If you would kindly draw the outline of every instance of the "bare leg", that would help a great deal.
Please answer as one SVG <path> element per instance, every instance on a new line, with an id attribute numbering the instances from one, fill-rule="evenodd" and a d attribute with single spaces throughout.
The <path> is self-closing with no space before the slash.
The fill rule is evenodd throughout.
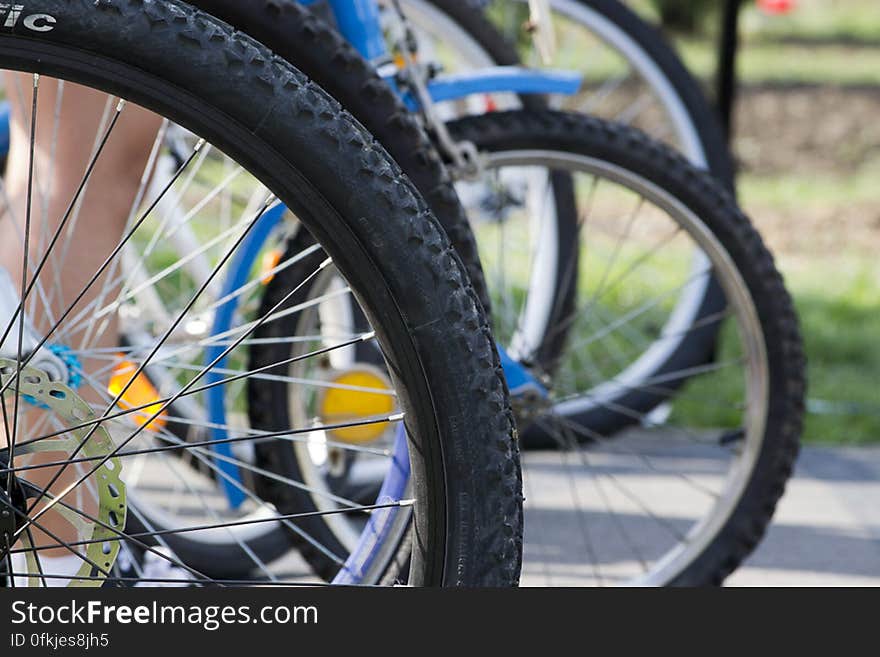
<path id="1" fill-rule="evenodd" d="M 116 102 L 103 93 L 41 77 L 39 85 L 33 185 L 29 185 L 30 140 L 33 79 L 31 75 L 6 73 L 5 84 L 12 107 L 10 150 L 5 183 L 4 215 L 0 223 L 0 265 L 7 270 L 18 290 L 21 285 L 25 223 L 30 213 L 30 236 L 29 261 L 33 267 L 43 256 L 85 174 L 95 148 L 96 140 L 106 129 L 106 120 L 115 113 Z M 28 316 L 41 333 L 48 330 L 50 317 L 59 317 L 75 299 L 120 240 L 162 119 L 135 106 L 125 107 L 95 167 L 68 240 L 67 227 L 39 279 L 51 303 L 46 304 L 34 290 L 27 300 Z M 64 541 L 75 538 L 75 531 L 60 515 L 51 510 L 39 522 Z M 109 347 L 118 343 L 116 320 L 111 316 L 109 326 L 89 347 Z M 44 413 L 24 406 L 18 435 L 26 437 L 27 427 L 39 422 Z M 31 471 L 26 478 L 37 486 L 45 486 L 55 474 L 54 468 Z M 100 279 L 74 308 L 71 318 L 95 299 L 103 287 Z M 81 475 L 71 466 L 53 485 L 50 493 L 63 489 Z M 31 463 L 63 460 L 64 453 L 44 453 L 31 457 Z M 56 540 L 35 529 L 36 544 L 56 544 Z M 42 557 L 71 556 L 68 550 L 61 548 L 41 552 Z M 82 362 L 86 374 L 98 369 L 100 363 Z M 0 421 L 0 447 L 9 441 Z M 95 501 L 83 505 L 90 513 L 97 509 Z M 61 263 L 61 248 L 68 248 L 67 259 Z M 83 393 L 87 401 L 98 403 L 99 398 Z M 30 186 L 31 212 L 26 212 Z M 60 93 L 61 113 L 55 117 Z M 11 417 L 12 403 L 6 402 Z"/>

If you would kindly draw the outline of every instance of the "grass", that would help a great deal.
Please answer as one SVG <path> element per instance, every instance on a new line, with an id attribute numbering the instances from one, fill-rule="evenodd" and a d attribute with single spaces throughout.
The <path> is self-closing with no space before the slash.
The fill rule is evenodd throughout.
<path id="1" fill-rule="evenodd" d="M 806 206 L 815 209 L 839 207 L 845 204 L 877 204 L 880 209 L 880 188 L 877 183 L 879 173 L 875 167 L 864 167 L 850 175 L 840 176 L 818 175 L 796 175 L 766 176 L 746 174 L 739 179 L 739 191 L 746 205 L 762 209 L 793 212 Z"/>
<path id="2" fill-rule="evenodd" d="M 862 40 L 868 43 L 876 43 L 877 36 L 880 31 L 880 17 L 875 0 L 800 0 L 796 11 L 785 17 L 765 17 L 753 9 L 745 13 L 745 30 L 750 33 L 757 33 L 769 39 L 788 39 L 792 36 L 805 39 L 849 41 Z"/>
<path id="3" fill-rule="evenodd" d="M 870 85 L 880 83 L 880 50 L 873 46 L 845 45 L 830 45 L 821 47 L 821 57 L 817 57 L 817 46 L 809 44 L 782 44 L 762 39 L 746 40 L 739 62 L 739 70 L 742 80 L 748 84 L 821 84 Z M 688 65 L 700 78 L 711 79 L 716 62 L 714 48 L 704 40 L 683 39 L 678 41 L 679 49 Z"/>
<path id="4" fill-rule="evenodd" d="M 876 255 L 876 241 L 868 244 L 848 243 L 844 234 L 836 238 L 841 247 L 818 247 L 805 252 L 800 245 L 791 249 L 777 249 L 778 263 L 786 278 L 787 287 L 794 297 L 808 358 L 809 400 L 804 439 L 810 443 L 845 445 L 880 444 L 880 274 L 880 262 Z M 770 212 L 790 219 L 788 231 L 798 233 L 797 221 L 799 209 L 810 208 L 811 212 L 833 211 L 848 204 L 866 208 L 880 208 L 880 194 L 873 171 L 863 170 L 849 177 L 818 176 L 742 177 L 740 188 L 741 194 L 752 215 L 759 221 Z M 846 231 L 846 226 L 818 226 L 811 224 L 810 231 L 798 239 L 804 242 L 818 241 L 824 237 L 814 231 Z M 785 228 L 765 226 L 771 244 Z M 731 384 L 723 376 L 715 375 L 712 384 L 725 390 Z"/>
<path id="5" fill-rule="evenodd" d="M 842 257 L 799 259 L 784 262 L 789 286 L 795 296 L 809 359 L 811 412 L 808 418 L 805 436 L 808 441 L 831 444 L 862 444 L 880 441 L 880 395 L 877 390 L 880 370 L 880 265 L 875 258 L 850 255 Z"/>
<path id="6" fill-rule="evenodd" d="M 804 434 L 805 442 L 830 445 L 853 445 L 876 444 L 880 439 L 880 397 L 877 384 L 880 371 L 880 283 L 880 264 L 871 258 L 847 257 L 812 258 L 783 263 L 789 289 L 794 296 L 808 357 L 809 402 Z M 719 419 L 718 411 L 687 398 L 698 388 L 714 390 L 717 399 L 730 399 L 740 388 L 739 371 L 726 370 L 702 379 L 685 389 L 685 396 L 674 404 L 673 420 L 691 426 L 710 426 Z M 718 360 L 723 363 L 733 355 L 734 336 L 728 334 L 722 340 Z"/>

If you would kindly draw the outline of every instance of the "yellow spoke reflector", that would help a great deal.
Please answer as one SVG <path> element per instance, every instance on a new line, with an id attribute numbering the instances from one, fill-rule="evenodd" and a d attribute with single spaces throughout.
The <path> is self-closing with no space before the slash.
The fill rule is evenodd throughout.
<path id="1" fill-rule="evenodd" d="M 321 419 L 324 424 L 340 424 L 389 415 L 395 411 L 395 398 L 391 393 L 391 386 L 384 374 L 367 369 L 348 370 L 332 379 L 329 383 L 347 387 L 376 390 L 376 392 L 338 388 L 328 388 L 320 401 L 320 411 Z M 387 431 L 389 423 L 376 423 L 360 426 L 333 430 L 329 432 L 335 440 L 352 444 L 366 444 L 378 439 Z"/>
<path id="2" fill-rule="evenodd" d="M 158 431 L 166 426 L 167 414 L 164 410 L 154 420 L 149 420 L 162 409 L 162 405 L 160 394 L 145 374 L 142 373 L 135 377 L 133 381 L 119 401 L 118 406 L 123 409 L 137 408 L 140 410 L 132 412 L 131 417 L 138 426 L 146 426 L 147 430 Z M 137 365 L 125 359 L 120 355 L 121 361 L 114 368 L 108 387 L 108 392 L 115 398 L 125 389 L 138 369 Z"/>

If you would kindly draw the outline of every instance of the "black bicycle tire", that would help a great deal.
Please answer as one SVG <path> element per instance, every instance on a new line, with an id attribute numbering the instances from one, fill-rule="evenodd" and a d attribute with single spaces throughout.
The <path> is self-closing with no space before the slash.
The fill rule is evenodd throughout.
<path id="1" fill-rule="evenodd" d="M 518 578 L 521 543 L 521 486 L 516 435 L 499 360 L 475 292 L 455 251 L 410 182 L 374 139 L 315 84 L 263 46 L 219 20 L 178 1 L 46 0 L 40 10 L 56 19 L 51 31 L 35 33 L 23 22 L 0 35 L 0 60 L 9 68 L 70 79 L 128 98 L 202 135 L 255 174 L 297 213 L 351 282 L 384 346 L 394 345 L 389 368 L 396 380 L 406 382 L 402 401 L 412 444 L 410 451 L 415 480 L 413 583 L 433 585 L 514 585 Z M 339 181 L 351 182 L 340 190 Z"/>
<path id="2" fill-rule="evenodd" d="M 805 358 L 795 308 L 772 257 L 756 230 L 726 190 L 707 174 L 696 169 L 674 151 L 631 128 L 580 115 L 547 111 L 541 112 L 519 111 L 465 118 L 451 125 L 453 135 L 470 140 L 486 151 L 530 148 L 536 145 L 601 160 L 635 173 L 669 193 L 699 218 L 729 254 L 750 291 L 762 327 L 770 377 L 768 413 L 761 451 L 752 475 L 728 521 L 705 550 L 674 579 L 673 585 L 719 585 L 752 551 L 766 531 L 798 455 L 806 387 Z M 520 427 L 524 440 L 546 443 L 548 435 L 532 436 L 533 428 Z M 574 422 L 590 424 L 590 420 L 574 417 Z"/>

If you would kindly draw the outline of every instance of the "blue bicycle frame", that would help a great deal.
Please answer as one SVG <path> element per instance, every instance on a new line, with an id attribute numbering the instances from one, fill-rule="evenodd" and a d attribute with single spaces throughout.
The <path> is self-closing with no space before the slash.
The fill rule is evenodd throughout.
<path id="1" fill-rule="evenodd" d="M 572 95 L 578 91 L 582 83 L 582 75 L 566 71 L 537 70 L 520 67 L 490 67 L 473 72 L 457 75 L 439 76 L 428 83 L 428 89 L 433 100 L 437 102 L 457 100 L 476 95 L 499 93 L 512 93 L 520 95 L 547 94 Z M 378 65 L 387 61 L 389 54 L 381 23 L 379 6 L 377 0 L 326 0 L 333 12 L 339 31 L 360 53 L 365 59 Z M 301 5 L 314 5 L 321 0 L 299 0 Z"/>

